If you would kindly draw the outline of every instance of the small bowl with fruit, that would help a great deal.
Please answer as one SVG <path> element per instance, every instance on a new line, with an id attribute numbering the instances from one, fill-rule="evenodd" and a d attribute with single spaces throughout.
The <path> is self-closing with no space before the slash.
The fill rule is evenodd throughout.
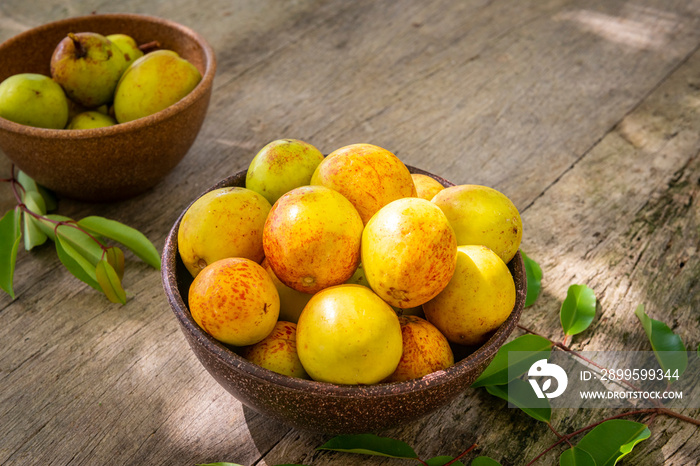
<path id="1" fill-rule="evenodd" d="M 0 148 L 15 165 L 38 182 L 64 196 L 76 199 L 101 202 L 125 199 L 143 192 L 158 183 L 179 163 L 194 142 L 206 115 L 216 68 L 214 51 L 204 38 L 189 28 L 165 19 L 133 14 L 94 14 L 49 23 L 26 31 L 0 44 Z"/>
<path id="2" fill-rule="evenodd" d="M 505 194 L 484 186 L 459 185 L 405 164 L 389 151 L 367 143 L 341 147 L 325 157 L 307 142 L 285 138 L 263 146 L 246 169 L 217 183 L 187 206 L 170 231 L 163 250 L 162 282 L 170 305 L 192 350 L 212 376 L 245 405 L 297 428 L 326 433 L 372 432 L 409 422 L 437 410 L 465 391 L 480 375 L 515 328 L 525 303 L 526 277 L 519 249 L 522 233 L 521 215 Z"/>

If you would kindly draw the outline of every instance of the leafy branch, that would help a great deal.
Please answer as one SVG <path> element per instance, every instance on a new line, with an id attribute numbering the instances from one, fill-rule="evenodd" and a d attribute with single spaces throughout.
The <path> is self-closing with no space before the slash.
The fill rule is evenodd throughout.
<path id="1" fill-rule="evenodd" d="M 64 216 L 47 213 L 57 208 L 57 202 L 54 195 L 21 171 L 15 175 L 14 165 L 11 170 L 11 177 L 0 181 L 10 183 L 17 205 L 0 219 L 0 287 L 14 299 L 14 274 L 20 241 L 24 243 L 25 250 L 29 251 L 49 241 L 53 241 L 60 261 L 72 275 L 103 294 L 112 302 L 126 304 L 126 293 L 122 285 L 124 270 L 124 252 L 117 246 L 108 246 L 104 240 L 112 240 L 132 251 L 135 255 L 154 268 L 160 269 L 160 257 L 154 245 L 140 232 L 119 222 L 96 216 L 90 216 L 77 221 Z"/>
<path id="2" fill-rule="evenodd" d="M 651 436 L 648 427 L 658 415 L 665 415 L 699 426 L 700 420 L 683 415 L 663 406 L 658 400 L 654 400 L 654 408 L 632 410 L 606 418 L 564 435 L 560 434 L 550 423 L 551 409 L 547 400 L 533 399 L 525 405 L 517 397 L 523 390 L 507 390 L 502 387 L 523 382 L 519 377 L 525 373 L 530 362 L 549 357 L 552 349 L 561 350 L 600 369 L 607 369 L 568 347 L 567 339 L 586 330 L 595 318 L 596 300 L 593 290 L 584 285 L 571 285 L 560 310 L 560 319 L 564 333 L 564 341 L 556 341 L 520 324 L 517 326 L 526 333 L 503 346 L 490 365 L 472 386 L 477 387 L 483 386 L 490 393 L 500 397 L 520 408 L 530 416 L 547 424 L 549 428 L 557 437 L 556 441 L 526 464 L 531 466 L 545 454 L 566 441 L 570 448 L 560 455 L 560 465 L 612 465 L 631 451 L 635 444 Z M 657 360 L 663 371 L 676 370 L 682 375 L 688 364 L 686 349 L 681 340 L 666 324 L 648 317 L 644 311 L 644 305 L 639 305 L 635 312 L 646 332 Z M 650 413 L 650 418 L 647 425 L 620 419 Z M 539 295 L 541 271 L 537 281 L 528 284 L 527 295 Z M 541 270 L 533 261 L 523 254 L 527 269 Z M 582 438 L 575 447 L 571 442 L 573 438 L 589 430 L 592 431 Z M 508 351 L 519 351 L 516 360 L 508 360 Z M 623 378 L 622 383 L 637 391 L 641 389 Z M 533 408 L 537 402 L 544 406 Z M 500 374 L 500 378 L 494 378 L 493 374 Z M 491 383 L 499 383 L 495 388 Z"/>

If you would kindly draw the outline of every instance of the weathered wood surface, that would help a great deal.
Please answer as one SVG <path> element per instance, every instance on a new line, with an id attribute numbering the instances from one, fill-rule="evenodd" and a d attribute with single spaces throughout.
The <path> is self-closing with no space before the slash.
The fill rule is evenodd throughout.
<path id="1" fill-rule="evenodd" d="M 700 341 L 700 199 L 700 1 L 617 1 L 430 1 L 375 2 L 174 0 L 154 4 L 132 0 L 121 2 L 6 0 L 0 3 L 0 41 L 48 21 L 92 12 L 136 12 L 166 17 L 201 31 L 216 49 L 219 67 L 209 115 L 191 152 L 170 176 L 153 190 L 132 200 L 103 206 L 62 200 L 58 212 L 69 216 L 104 215 L 141 229 L 159 248 L 179 212 L 207 186 L 241 169 L 266 142 L 283 137 L 304 138 L 326 152 L 352 142 L 370 142 L 395 151 L 404 161 L 460 183 L 485 183 L 511 196 L 524 219 L 523 248 L 544 270 L 543 296 L 524 313 L 522 323 L 546 335 L 560 339 L 558 311 L 570 283 L 585 283 L 594 289 L 601 305 L 594 326 L 572 340 L 576 350 L 648 349 L 647 339 L 632 312 L 642 302 L 651 316 L 669 323 L 694 348 Z M 126 306 L 113 305 L 64 271 L 50 246 L 19 256 L 15 281 L 17 299 L 0 298 L 0 464 L 183 464 L 231 461 L 245 465 L 278 463 L 397 465 L 405 461 L 315 451 L 328 437 L 290 429 L 245 408 L 213 381 L 191 353 L 166 303 L 158 273 L 128 255 L 125 285 L 131 296 Z M 447 407 L 420 421 L 381 433 L 409 442 L 422 457 L 457 453 L 476 442 L 479 452 L 509 464 L 524 464 L 556 440 L 547 428 L 481 390 L 469 390 Z M 700 458 L 698 427 L 660 416 L 651 424 L 652 438 L 638 445 L 624 464 L 696 464 Z M 568 433 L 616 411 L 554 411 L 553 425 Z M 7 186 L 0 186 L 0 207 L 6 211 L 13 203 Z M 537 464 L 556 464 L 558 448 Z M 2 177 L 9 172 L 9 161 L 0 154 Z"/>

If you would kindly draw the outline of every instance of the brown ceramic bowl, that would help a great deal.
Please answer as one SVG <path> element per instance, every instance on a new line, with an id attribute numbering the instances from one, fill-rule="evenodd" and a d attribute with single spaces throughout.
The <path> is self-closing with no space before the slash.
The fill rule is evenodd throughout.
<path id="1" fill-rule="evenodd" d="M 90 201 L 109 201 L 129 198 L 155 185 L 176 166 L 189 150 L 199 132 L 208 107 L 216 65 L 213 49 L 200 35 L 188 28 L 164 19 L 132 14 L 102 14 L 71 18 L 54 22 L 26 31 L 0 44 L 0 82 L 12 75 L 22 73 L 38 73 L 50 76 L 50 61 L 54 48 L 70 32 L 96 32 L 104 35 L 123 33 L 131 36 L 140 44 L 156 40 L 162 48 L 173 50 L 198 68 L 203 79 L 193 91 L 177 103 L 155 114 L 126 123 L 104 128 L 79 130 L 59 130 L 38 128 L 22 125 L 0 118 L 0 148 L 15 165 L 41 184 L 66 197 Z"/>
<path id="2" fill-rule="evenodd" d="M 297 428 L 331 434 L 372 432 L 406 423 L 428 414 L 445 405 L 466 390 L 483 371 L 514 329 L 523 310 L 526 291 L 526 277 L 522 258 L 519 252 L 508 265 L 516 284 L 516 303 L 510 316 L 493 334 L 487 342 L 478 348 L 455 352 L 456 363 L 450 368 L 410 381 L 361 386 L 341 385 L 298 379 L 278 374 L 249 362 L 204 332 L 193 319 L 187 307 L 187 297 L 192 278 L 178 255 L 177 232 L 182 216 L 179 217 L 166 239 L 162 259 L 162 281 L 168 301 L 192 350 L 210 374 L 229 392 L 248 407 Z M 242 171 L 212 186 L 209 190 L 230 186 L 244 187 L 246 172 Z M 453 186 L 451 182 L 409 166 L 410 172 L 430 175 L 446 186 Z"/>

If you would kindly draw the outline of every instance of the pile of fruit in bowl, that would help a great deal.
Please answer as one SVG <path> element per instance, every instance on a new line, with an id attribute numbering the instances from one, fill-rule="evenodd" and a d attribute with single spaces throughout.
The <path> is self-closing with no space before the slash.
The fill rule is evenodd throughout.
<path id="1" fill-rule="evenodd" d="M 266 145 L 253 159 L 246 172 L 238 175 L 238 186 L 216 186 L 192 202 L 174 226 L 164 250 L 164 283 L 170 302 L 195 352 L 213 375 L 236 396 L 257 409 L 262 404 L 256 394 L 247 394 L 230 373 L 233 367 L 212 367 L 211 357 L 235 362 L 235 370 L 265 376 L 270 384 L 318 395 L 327 406 L 329 396 L 355 398 L 367 403 L 376 395 L 402 395 L 431 389 L 432 384 L 458 385 L 463 390 L 484 368 L 515 325 L 522 308 L 525 287 L 519 248 L 522 235 L 521 217 L 512 202 L 503 194 L 486 186 L 468 185 L 455 186 L 405 165 L 390 151 L 371 144 L 353 144 L 335 150 L 326 157 L 307 142 L 284 138 Z M 271 414 L 298 426 L 327 431 L 350 431 L 389 425 L 382 421 L 353 423 L 360 414 L 351 412 L 341 421 L 332 415 L 328 421 L 299 421 L 288 405 Z M 425 410 L 409 407 L 407 416 L 424 414 Z M 215 341 L 216 351 L 201 346 L 205 340 Z M 394 417 L 398 406 L 412 403 L 405 398 L 392 408 Z M 349 428 L 336 428 L 347 420 Z"/>
<path id="2" fill-rule="evenodd" d="M 144 50 L 128 35 L 119 33 L 106 36 L 93 32 L 70 32 L 56 46 L 50 61 L 50 76 L 37 73 L 26 73 L 14 74 L 0 83 L 0 117 L 20 124 L 49 129 L 87 129 L 103 127 L 124 123 L 156 113 L 179 101 L 193 90 L 202 77 L 198 69 L 173 51 L 160 49 L 144 54 Z"/>
<path id="3" fill-rule="evenodd" d="M 176 166 L 192 145 L 202 125 L 209 103 L 216 66 L 214 51 L 203 37 L 186 27 L 165 19 L 133 14 L 95 14 L 56 21 L 26 31 L 0 44 L 0 148 L 15 165 L 38 182 L 63 196 L 89 201 L 110 201 L 128 198 L 151 188 Z"/>

